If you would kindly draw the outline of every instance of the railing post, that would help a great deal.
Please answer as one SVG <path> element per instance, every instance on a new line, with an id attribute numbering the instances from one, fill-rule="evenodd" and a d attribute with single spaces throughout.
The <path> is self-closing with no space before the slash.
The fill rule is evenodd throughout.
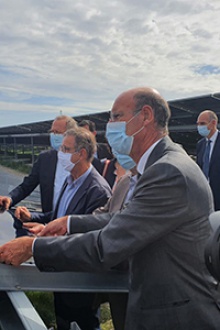
<path id="1" fill-rule="evenodd" d="M 29 300 L 23 292 L 16 292 L 12 291 L 10 292 L 0 292 L 0 324 L 1 330 L 46 330 L 47 328 Z"/>
<path id="2" fill-rule="evenodd" d="M 76 322 L 71 322 L 71 325 L 70 330 L 81 330 L 81 329 L 77 324 Z"/>

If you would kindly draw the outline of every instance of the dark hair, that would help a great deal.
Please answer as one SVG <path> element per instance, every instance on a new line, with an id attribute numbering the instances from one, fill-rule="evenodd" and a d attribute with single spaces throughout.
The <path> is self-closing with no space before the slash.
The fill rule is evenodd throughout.
<path id="1" fill-rule="evenodd" d="M 94 122 L 90 120 L 83 120 L 77 125 L 80 127 L 88 126 L 89 127 L 89 131 L 91 132 L 95 132 L 96 131 L 96 127 Z"/>
<path id="2" fill-rule="evenodd" d="M 155 92 L 149 92 L 139 91 L 134 95 L 134 99 L 136 104 L 136 111 L 134 112 L 140 112 L 144 105 L 149 105 L 152 109 L 154 113 L 154 115 L 155 121 L 159 129 L 160 128 L 165 129 L 167 132 L 168 128 L 168 124 L 171 114 L 169 106 L 167 102 L 161 97 L 159 93 Z"/>

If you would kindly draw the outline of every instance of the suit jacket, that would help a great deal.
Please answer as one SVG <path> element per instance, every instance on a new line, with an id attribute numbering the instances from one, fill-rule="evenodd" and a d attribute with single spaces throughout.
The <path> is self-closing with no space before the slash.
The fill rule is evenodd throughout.
<path id="1" fill-rule="evenodd" d="M 130 258 L 130 288 L 126 325 L 125 330 L 156 330 L 185 329 L 190 330 L 213 329 L 218 330 L 220 326 L 220 300 L 219 293 L 215 291 L 204 262 L 204 248 L 210 233 L 209 215 L 213 210 L 213 203 L 211 191 L 206 179 L 196 163 L 187 155 L 183 149 L 172 142 L 169 137 L 164 137 L 156 146 L 150 155 L 143 174 L 139 179 L 132 199 L 125 209 L 112 215 L 89 215 L 83 220 L 87 222 L 95 218 L 111 218 L 108 224 L 101 230 L 88 232 L 83 235 L 71 235 L 66 237 L 36 238 L 34 248 L 34 257 L 37 267 L 42 271 L 99 271 L 108 269 L 126 259 Z"/>
<path id="2" fill-rule="evenodd" d="M 218 134 L 212 153 L 210 161 L 209 172 L 209 179 L 210 187 L 211 187 L 214 199 L 215 211 L 220 210 L 220 132 L 218 132 Z M 204 138 L 197 142 L 197 163 L 202 169 L 203 161 L 203 157 L 205 149 L 206 143 L 206 139 Z"/>
<path id="3" fill-rule="evenodd" d="M 95 168 L 92 168 L 92 170 L 71 200 L 67 208 L 65 215 L 74 214 L 89 214 L 93 212 L 97 208 L 104 205 L 111 196 L 111 190 L 108 184 L 104 178 L 99 174 Z M 32 221 L 35 221 L 43 223 L 47 223 L 56 218 L 57 216 L 57 212 L 61 198 L 65 190 L 66 186 L 66 181 L 63 186 L 54 211 L 43 213 L 38 213 L 32 212 Z"/>
<path id="4" fill-rule="evenodd" d="M 108 212 L 111 213 L 117 212 L 123 208 L 125 198 L 129 189 L 129 185 L 131 176 L 131 174 L 125 174 L 118 181 L 113 194 L 112 196 L 105 205 L 95 210 L 94 210 L 93 214 L 99 214 Z"/>
<path id="5" fill-rule="evenodd" d="M 42 211 L 47 212 L 51 211 L 53 207 L 53 200 L 54 182 L 56 169 L 57 159 L 57 150 L 50 150 L 41 153 L 35 162 L 29 175 L 25 177 L 22 183 L 11 191 L 9 195 L 12 199 L 12 206 L 13 206 L 31 194 L 36 187 L 40 184 L 40 191 Z"/>

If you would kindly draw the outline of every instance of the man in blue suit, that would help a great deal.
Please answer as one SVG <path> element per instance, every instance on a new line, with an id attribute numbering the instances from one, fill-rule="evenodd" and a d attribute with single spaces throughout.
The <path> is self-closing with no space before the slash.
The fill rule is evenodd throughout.
<path id="1" fill-rule="evenodd" d="M 206 176 L 208 180 L 213 194 L 215 211 L 220 210 L 220 133 L 217 128 L 218 121 L 218 117 L 213 111 L 209 110 L 204 110 L 206 111 L 201 112 L 197 120 L 197 124 L 198 132 L 203 138 L 197 142 L 197 163 L 203 171 Z M 206 168 L 205 164 L 205 157 L 206 145 L 210 144 L 210 146 L 207 157 L 208 157 L 208 164 Z"/>
<path id="2" fill-rule="evenodd" d="M 29 212 L 25 207 L 18 207 L 15 213 L 16 217 L 24 221 L 33 221 L 43 223 L 47 223 L 58 217 L 71 214 L 91 214 L 97 208 L 105 205 L 111 194 L 111 189 L 106 181 L 91 164 L 95 152 L 96 144 L 95 139 L 92 133 L 82 128 L 69 130 L 65 133 L 61 149 L 58 153 L 58 159 L 65 170 L 69 172 L 69 176 L 67 177 L 61 190 L 55 207 L 53 211 L 44 213 Z M 94 330 L 99 328 L 99 321 L 97 315 L 97 310 L 93 308 L 93 304 L 95 295 L 90 293 L 61 293 L 54 293 L 55 301 L 55 308 L 58 330 L 69 330 L 71 322 L 76 321 L 81 330 Z"/>

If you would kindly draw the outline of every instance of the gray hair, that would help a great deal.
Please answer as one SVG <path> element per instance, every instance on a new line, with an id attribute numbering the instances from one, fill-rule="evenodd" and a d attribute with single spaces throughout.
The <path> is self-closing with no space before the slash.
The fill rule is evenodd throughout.
<path id="1" fill-rule="evenodd" d="M 142 109 L 144 105 L 149 105 L 152 109 L 154 114 L 155 122 L 157 125 L 157 127 L 165 131 L 168 131 L 168 124 L 171 114 L 171 112 L 168 104 L 160 95 L 160 94 L 155 91 L 149 92 L 151 91 L 138 91 L 134 96 L 134 100 L 136 104 L 136 108 L 135 113 L 138 113 Z"/>
<path id="2" fill-rule="evenodd" d="M 57 116 L 54 120 L 54 121 L 65 120 L 66 122 L 66 130 L 73 129 L 77 128 L 78 127 L 77 123 L 72 117 L 64 115 L 59 115 L 61 116 Z"/>
<path id="3" fill-rule="evenodd" d="M 205 110 L 208 112 L 209 116 L 209 120 L 212 121 L 210 120 L 215 120 L 217 124 L 218 122 L 218 118 L 215 112 L 210 110 Z"/>
<path id="4" fill-rule="evenodd" d="M 84 129 L 84 128 L 79 127 L 76 129 L 72 129 L 68 130 L 64 133 L 64 137 L 69 136 L 73 136 L 75 139 L 75 149 L 76 151 L 80 151 L 81 149 L 85 149 L 87 153 L 87 161 L 92 161 L 93 158 L 96 151 L 96 141 L 94 135 L 89 131 Z"/>

